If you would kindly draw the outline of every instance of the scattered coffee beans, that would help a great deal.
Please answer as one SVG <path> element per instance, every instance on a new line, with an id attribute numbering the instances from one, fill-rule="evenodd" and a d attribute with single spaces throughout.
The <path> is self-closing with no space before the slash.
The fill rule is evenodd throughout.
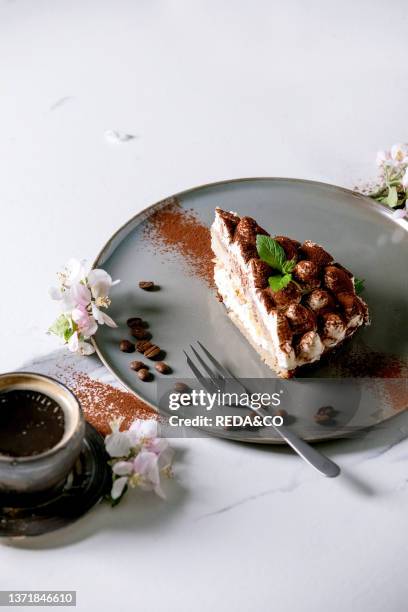
<path id="1" fill-rule="evenodd" d="M 152 337 L 151 333 L 144 328 L 140 327 L 134 327 L 130 329 L 130 334 L 138 340 L 148 340 Z"/>
<path id="2" fill-rule="evenodd" d="M 153 344 L 147 340 L 141 340 L 136 343 L 136 349 L 139 353 L 143 353 L 151 347 L 153 346 Z"/>
<path id="3" fill-rule="evenodd" d="M 166 363 L 161 361 L 155 365 L 155 369 L 159 372 L 163 374 L 168 374 L 172 371 L 171 370 L 170 366 Z"/>
<path id="4" fill-rule="evenodd" d="M 176 382 L 173 387 L 175 392 L 182 393 L 189 393 L 191 390 L 191 388 L 186 384 L 182 382 Z"/>
<path id="5" fill-rule="evenodd" d="M 155 345 L 153 345 L 144 351 L 144 356 L 150 359 L 156 359 L 161 353 L 161 348 Z"/>
<path id="6" fill-rule="evenodd" d="M 128 319 L 127 319 L 126 323 L 129 328 L 137 327 L 141 327 L 143 323 L 143 322 L 142 318 L 138 317 L 132 317 Z"/>
<path id="7" fill-rule="evenodd" d="M 131 342 L 128 340 L 122 340 L 120 343 L 119 347 L 122 352 L 131 353 L 135 351 L 135 345 Z"/>
<path id="8" fill-rule="evenodd" d="M 146 291 L 150 291 L 159 287 L 155 286 L 154 282 L 150 281 L 140 281 L 139 284 L 139 288 L 140 288 Z"/>
<path id="9" fill-rule="evenodd" d="M 137 371 L 143 368 L 147 368 L 146 367 L 142 361 L 139 361 L 135 360 L 130 363 L 130 368 L 135 371 Z"/>
<path id="10" fill-rule="evenodd" d="M 152 377 L 151 373 L 149 371 L 146 367 L 142 367 L 144 368 L 139 369 L 137 373 L 138 377 L 143 381 L 149 381 Z"/>
<path id="11" fill-rule="evenodd" d="M 334 421 L 334 417 L 336 412 L 332 406 L 325 406 L 320 408 L 314 416 L 315 422 L 319 424 L 324 425 L 332 424 Z"/>

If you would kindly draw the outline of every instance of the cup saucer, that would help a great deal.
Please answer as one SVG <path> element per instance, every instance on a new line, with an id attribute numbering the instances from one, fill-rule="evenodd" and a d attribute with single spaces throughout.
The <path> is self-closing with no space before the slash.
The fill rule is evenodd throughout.
<path id="1" fill-rule="evenodd" d="M 107 463 L 108 457 L 105 450 L 103 437 L 87 422 L 81 453 L 73 468 L 67 477 L 63 486 L 45 499 L 34 495 L 24 499 L 22 504 L 19 500 L 8 498 L 6 494 L 0 495 L 0 537 L 28 537 L 40 535 L 54 531 L 72 523 L 89 511 L 109 491 L 111 484 L 111 474 Z"/>

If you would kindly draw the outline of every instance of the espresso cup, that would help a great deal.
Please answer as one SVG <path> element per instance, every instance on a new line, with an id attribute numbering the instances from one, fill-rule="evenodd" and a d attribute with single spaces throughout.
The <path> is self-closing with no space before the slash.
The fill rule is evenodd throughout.
<path id="1" fill-rule="evenodd" d="M 13 496 L 39 494 L 52 490 L 63 484 L 65 480 L 79 456 L 85 433 L 85 422 L 82 410 L 76 397 L 69 389 L 59 382 L 46 376 L 34 373 L 23 372 L 0 374 L 0 397 L 6 398 L 6 393 L 16 391 L 30 392 L 28 397 L 32 396 L 34 401 L 37 397 L 48 398 L 60 408 L 59 414 L 63 413 L 64 428 L 60 438 L 50 449 L 26 456 L 14 456 L 12 448 L 5 453 L 0 449 L 0 495 Z M 0 411 L 5 403 L 0 402 Z M 20 426 L 16 422 L 13 427 Z"/>

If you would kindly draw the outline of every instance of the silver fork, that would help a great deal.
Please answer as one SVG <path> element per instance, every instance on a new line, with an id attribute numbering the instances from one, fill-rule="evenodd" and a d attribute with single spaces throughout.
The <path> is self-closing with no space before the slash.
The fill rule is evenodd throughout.
<path id="1" fill-rule="evenodd" d="M 226 367 L 222 366 L 210 352 L 198 341 L 197 341 L 202 353 L 201 355 L 191 344 L 190 347 L 194 355 L 202 370 L 196 364 L 186 351 L 184 351 L 188 365 L 195 377 L 208 392 L 213 392 L 219 388 L 220 384 L 224 384 L 228 380 L 232 380 L 242 388 L 243 392 L 247 393 L 247 390 L 240 380 L 233 375 Z M 340 467 L 323 454 L 302 439 L 291 430 L 284 426 L 276 426 L 272 424 L 273 428 L 300 457 L 321 474 L 328 477 L 337 477 L 340 473 Z M 265 409 L 261 408 L 257 409 L 249 405 L 246 407 L 252 410 L 261 417 L 270 416 Z"/>

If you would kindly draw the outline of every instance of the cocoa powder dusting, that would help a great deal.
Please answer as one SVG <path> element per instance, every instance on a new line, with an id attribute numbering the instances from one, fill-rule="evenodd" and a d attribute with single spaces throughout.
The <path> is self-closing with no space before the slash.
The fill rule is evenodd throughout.
<path id="1" fill-rule="evenodd" d="M 148 220 L 144 235 L 149 240 L 154 242 L 156 248 L 162 253 L 176 253 L 182 256 L 190 272 L 195 276 L 205 281 L 210 287 L 214 286 L 213 276 L 214 272 L 213 255 L 211 248 L 210 230 L 196 216 L 192 210 L 183 209 L 175 198 L 171 198 L 168 204 L 153 214 Z"/>
<path id="2" fill-rule="evenodd" d="M 328 360 L 336 376 L 343 378 L 375 378 L 406 379 L 408 375 L 408 364 L 407 360 L 392 354 L 376 351 L 363 344 L 360 340 L 359 344 L 349 345 L 346 350 L 334 354 L 329 356 Z"/>
<path id="3" fill-rule="evenodd" d="M 373 386 L 382 405 L 386 405 L 396 412 L 405 411 L 408 407 L 407 381 L 408 377 L 408 361 L 398 356 L 373 350 L 361 343 L 357 345 L 352 345 L 345 351 L 339 355 L 332 357 L 333 370 L 338 377 L 345 378 L 361 378 L 376 381 Z"/>
<path id="4" fill-rule="evenodd" d="M 113 386 L 93 379 L 83 373 L 74 372 L 70 381 L 70 387 L 78 399 L 82 407 L 86 420 L 92 425 L 104 436 L 110 433 L 111 429 L 109 423 L 112 419 L 119 417 L 124 417 L 121 429 L 127 429 L 135 419 L 158 419 L 159 415 L 146 404 L 131 393 L 124 391 Z"/>

